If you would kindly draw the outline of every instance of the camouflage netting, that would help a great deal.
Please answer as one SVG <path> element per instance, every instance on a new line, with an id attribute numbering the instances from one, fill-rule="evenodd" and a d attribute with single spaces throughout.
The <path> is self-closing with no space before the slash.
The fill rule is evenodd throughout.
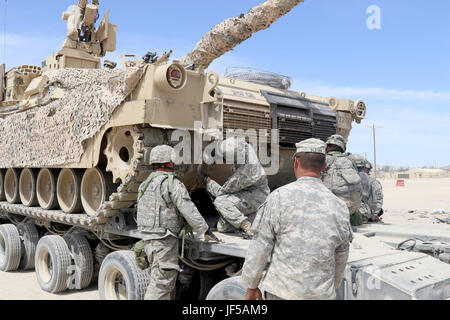
<path id="1" fill-rule="evenodd" d="M 12 115 L 0 123 L 0 168 L 19 167 L 36 167 L 57 166 L 79 162 L 85 149 L 83 142 L 93 137 L 110 119 L 114 111 L 134 89 L 143 75 L 144 67 L 136 67 L 123 70 L 66 69 L 46 73 L 50 81 L 40 94 L 41 107 Z M 65 93 L 62 99 L 54 101 L 48 100 L 55 88 L 62 88 Z"/>
<path id="2" fill-rule="evenodd" d="M 224 77 L 229 78 L 251 82 L 259 84 L 267 85 L 275 88 L 282 89 L 286 90 L 290 88 L 292 84 L 292 78 L 271 72 L 263 71 L 252 68 L 244 67 L 231 67 L 226 70 Z"/>
<path id="3" fill-rule="evenodd" d="M 294 7 L 305 0 L 268 0 L 263 3 L 251 9 L 247 14 L 237 17 L 228 19 L 217 25 L 204 36 L 197 44 L 194 50 L 190 52 L 181 59 L 181 63 L 186 66 L 194 65 L 206 68 L 216 59 L 221 56 L 252 36 L 255 33 L 270 27 L 272 23 L 289 12 Z"/>

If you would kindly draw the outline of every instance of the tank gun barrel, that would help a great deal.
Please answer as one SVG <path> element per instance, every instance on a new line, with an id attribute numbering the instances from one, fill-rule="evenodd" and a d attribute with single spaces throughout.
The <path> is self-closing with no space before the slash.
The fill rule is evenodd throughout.
<path id="1" fill-rule="evenodd" d="M 271 26 L 273 22 L 286 14 L 297 5 L 305 0 L 268 0 L 263 3 L 253 8 L 246 14 L 242 14 L 237 17 L 228 19 L 217 25 L 204 36 L 197 44 L 194 50 L 185 55 L 180 62 L 185 66 L 195 66 L 195 68 L 207 68 L 213 61 L 221 56 L 252 36 L 256 32 L 266 29 Z"/>

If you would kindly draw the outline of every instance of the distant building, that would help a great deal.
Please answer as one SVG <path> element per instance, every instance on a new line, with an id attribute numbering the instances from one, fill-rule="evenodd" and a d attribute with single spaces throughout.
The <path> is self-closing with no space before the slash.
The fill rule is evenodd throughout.
<path id="1" fill-rule="evenodd" d="M 396 179 L 404 179 L 425 178 L 445 178 L 450 177 L 450 172 L 444 170 L 438 169 L 428 169 L 416 168 L 410 170 L 406 172 L 394 172 L 393 177 Z"/>

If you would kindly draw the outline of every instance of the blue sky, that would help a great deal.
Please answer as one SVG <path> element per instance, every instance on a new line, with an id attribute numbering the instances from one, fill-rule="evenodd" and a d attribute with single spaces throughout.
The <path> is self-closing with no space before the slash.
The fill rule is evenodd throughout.
<path id="1" fill-rule="evenodd" d="M 367 126 L 375 124 L 380 127 L 377 132 L 378 164 L 418 166 L 444 166 L 450 164 L 450 39 L 449 34 L 450 0 L 421 1 L 417 0 L 306 0 L 267 30 L 260 32 L 212 64 L 211 68 L 223 74 L 228 66 L 248 66 L 291 76 L 294 80 L 293 89 L 321 95 L 365 100 L 368 107 L 367 119 L 360 125 L 354 125 L 349 144 L 349 151 L 373 157 L 372 132 Z M 192 48 L 205 32 L 223 20 L 246 12 L 263 0 L 234 0 L 152 1 L 136 0 L 125 2 L 114 0 L 101 0 L 102 12 L 110 8 L 110 20 L 118 25 L 118 50 L 106 58 L 120 62 L 120 54 L 133 53 L 140 57 L 148 51 L 174 50 L 173 58 L 179 58 Z M 66 32 L 65 22 L 61 20 L 61 12 L 76 1 L 56 0 L 35 1 L 23 0 L 8 0 L 8 14 L 6 22 L 7 67 L 24 64 L 39 64 L 46 56 L 60 48 Z M 381 8 L 381 30 L 369 30 L 365 24 L 370 15 L 365 12 L 371 4 Z M 5 3 L 0 2 L 0 59 L 3 60 L 3 32 Z"/>

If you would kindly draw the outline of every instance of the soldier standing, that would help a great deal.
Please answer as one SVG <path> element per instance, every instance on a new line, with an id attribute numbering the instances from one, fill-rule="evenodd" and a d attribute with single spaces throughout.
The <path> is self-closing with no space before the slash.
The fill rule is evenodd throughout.
<path id="1" fill-rule="evenodd" d="M 330 189 L 334 194 L 346 203 L 350 213 L 350 218 L 352 226 L 360 226 L 363 222 L 362 217 L 358 210 L 361 208 L 362 190 L 361 179 L 354 163 L 348 158 L 348 154 L 345 154 L 347 142 L 345 138 L 340 135 L 332 135 L 327 141 L 327 154 L 326 161 L 327 165 L 325 170 L 322 175 L 322 180 L 326 187 Z"/>
<path id="2" fill-rule="evenodd" d="M 205 182 L 207 191 L 214 199 L 214 204 L 216 208 L 221 216 L 217 227 L 220 232 L 229 232 L 235 229 L 241 229 L 246 237 L 252 237 L 251 226 L 251 222 L 259 207 L 263 204 L 270 192 L 267 177 L 263 168 L 254 150 L 244 139 L 233 137 L 225 140 L 219 144 L 218 150 L 228 162 L 233 161 L 232 174 L 222 187 L 215 181 L 211 179 L 203 173 L 199 174 L 199 179 Z"/>
<path id="3" fill-rule="evenodd" d="M 368 173 L 367 168 L 367 163 L 366 159 L 361 155 L 353 154 L 349 156 L 349 159 L 353 161 L 358 170 L 358 173 L 361 179 L 362 189 L 362 197 L 361 206 L 359 210 L 363 220 L 363 223 L 368 223 L 371 219 L 371 210 L 368 204 L 369 203 L 369 199 L 371 192 L 371 179 Z"/>
<path id="4" fill-rule="evenodd" d="M 383 205 L 384 198 L 382 185 L 379 181 L 375 179 L 370 176 L 370 172 L 373 167 L 370 162 L 366 160 L 366 172 L 369 178 L 370 190 L 368 201 L 368 205 L 371 211 L 371 216 L 370 221 L 375 222 L 380 222 L 380 217 L 384 214 L 384 210 L 382 209 Z"/>
<path id="5" fill-rule="evenodd" d="M 249 248 L 243 269 L 242 281 L 248 289 L 246 300 L 261 300 L 262 296 L 259 287 L 266 292 L 266 300 L 278 299 L 298 300 L 307 299 L 336 299 L 335 290 L 341 285 L 349 253 L 349 245 L 352 240 L 352 232 L 349 220 L 349 212 L 345 203 L 334 195 L 320 180 L 321 172 L 326 168 L 325 155 L 326 144 L 318 139 L 309 139 L 297 144 L 294 167 L 297 181 L 274 191 L 260 209 L 253 225 L 254 238 Z M 268 264 L 267 271 L 263 274 Z"/>
<path id="6" fill-rule="evenodd" d="M 145 300 L 170 300 L 170 295 L 175 287 L 179 270 L 178 259 L 178 236 L 185 222 L 192 228 L 195 236 L 201 240 L 205 240 L 205 234 L 209 229 L 207 224 L 191 200 L 187 190 L 180 180 L 174 173 L 174 151 L 171 147 L 164 145 L 153 148 L 150 155 L 150 163 L 155 171 L 139 188 L 137 215 L 137 222 L 139 230 L 144 234 L 143 239 L 145 243 L 145 252 L 149 261 L 151 280 L 145 296 Z"/>

